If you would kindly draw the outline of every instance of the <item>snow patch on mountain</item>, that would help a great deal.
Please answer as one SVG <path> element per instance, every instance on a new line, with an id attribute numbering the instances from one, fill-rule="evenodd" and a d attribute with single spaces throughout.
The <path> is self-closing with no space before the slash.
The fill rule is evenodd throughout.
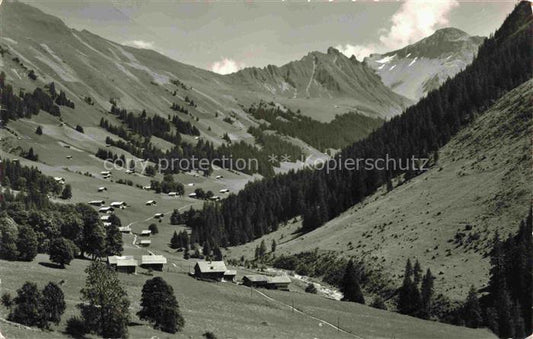
<path id="1" fill-rule="evenodd" d="M 375 61 L 376 63 L 383 64 L 388 63 L 393 60 L 396 56 L 397 55 L 394 55 L 390 56 L 386 56 L 381 59 Z"/>

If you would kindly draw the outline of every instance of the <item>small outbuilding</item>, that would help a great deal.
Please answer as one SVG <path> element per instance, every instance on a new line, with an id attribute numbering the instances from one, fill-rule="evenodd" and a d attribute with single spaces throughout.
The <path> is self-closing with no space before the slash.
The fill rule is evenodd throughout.
<path id="1" fill-rule="evenodd" d="M 198 279 L 213 280 L 218 281 L 222 281 L 227 270 L 226 266 L 224 261 L 200 261 L 195 264 L 194 270 L 194 276 Z"/>
<path id="2" fill-rule="evenodd" d="M 110 213 L 114 211 L 114 208 L 109 206 L 107 207 L 101 207 L 99 210 L 100 213 Z"/>
<path id="3" fill-rule="evenodd" d="M 114 201 L 116 202 L 112 202 L 111 201 L 110 206 L 114 208 L 118 208 L 123 209 L 127 207 L 127 204 L 123 201 Z"/>
<path id="4" fill-rule="evenodd" d="M 224 278 L 223 276 L 224 281 L 231 282 L 235 282 L 235 280 L 237 273 L 235 270 L 226 270 L 228 271 L 224 272 Z"/>
<path id="5" fill-rule="evenodd" d="M 54 179 L 57 183 L 61 184 L 65 184 L 65 179 L 62 177 L 54 177 Z"/>
<path id="6" fill-rule="evenodd" d="M 102 206 L 106 203 L 105 202 L 104 200 L 91 200 L 93 201 L 89 201 L 88 204 L 95 206 Z"/>
<path id="7" fill-rule="evenodd" d="M 151 245 L 151 240 L 149 239 L 145 239 L 140 241 L 140 246 L 147 247 Z"/>
<path id="8" fill-rule="evenodd" d="M 127 273 L 135 273 L 138 265 L 138 261 L 133 258 L 135 257 L 131 256 L 110 256 L 107 258 L 107 262 L 110 267 L 114 269 L 118 272 Z"/>
<path id="9" fill-rule="evenodd" d="M 142 230 L 140 234 L 140 236 L 147 237 L 145 236 L 150 236 L 151 234 L 151 230 Z"/>
<path id="10" fill-rule="evenodd" d="M 272 277 L 268 277 L 267 282 L 267 288 L 271 289 L 275 289 L 288 291 L 289 289 L 289 285 L 291 282 L 290 278 L 287 276 L 276 276 Z"/>
<path id="11" fill-rule="evenodd" d="M 264 275 L 245 275 L 242 280 L 244 285 L 251 287 L 267 287 L 268 281 L 268 277 Z"/>
<path id="12" fill-rule="evenodd" d="M 160 255 L 145 255 L 141 256 L 141 267 L 148 269 L 151 269 L 161 271 L 163 270 L 163 266 L 167 264 L 167 260 L 164 256 Z"/>
<path id="13" fill-rule="evenodd" d="M 131 229 L 130 226 L 121 226 L 117 228 L 119 229 L 118 230 L 122 233 L 131 233 Z"/>

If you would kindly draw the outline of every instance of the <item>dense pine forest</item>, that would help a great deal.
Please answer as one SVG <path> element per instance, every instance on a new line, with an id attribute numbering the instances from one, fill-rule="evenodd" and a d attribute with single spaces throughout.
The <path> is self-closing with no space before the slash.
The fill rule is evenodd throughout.
<path id="1" fill-rule="evenodd" d="M 265 130 L 269 129 L 274 130 L 283 135 L 291 136 L 304 141 L 319 150 L 325 151 L 329 148 L 335 149 L 339 149 L 359 140 L 362 136 L 367 135 L 375 129 L 382 125 L 383 121 L 380 119 L 367 117 L 359 113 L 350 113 L 338 116 L 329 123 L 323 123 L 293 111 L 290 109 L 284 110 L 275 104 L 271 103 L 260 102 L 259 104 L 252 106 L 245 110 L 255 118 L 267 122 L 260 125 L 260 130 Z"/>
<path id="2" fill-rule="evenodd" d="M 467 125 L 506 92 L 530 79 L 532 75 L 531 14 L 529 3 L 523 2 L 518 5 L 495 34 L 484 41 L 473 63 L 455 77 L 444 83 L 440 89 L 431 92 L 417 104 L 409 108 L 400 116 L 393 118 L 366 138 L 342 150 L 334 160 L 345 164 L 348 159 L 373 159 L 384 158 L 387 154 L 391 159 L 431 158 L 435 152 L 463 127 Z M 380 186 L 390 182 L 391 177 L 404 175 L 408 178 L 418 174 L 414 168 L 410 168 L 385 171 L 361 168 L 354 170 L 333 170 L 328 173 L 324 170 L 292 172 L 259 182 L 251 183 L 237 195 L 232 195 L 220 204 L 206 204 L 203 210 L 189 223 L 192 228 L 194 240 L 202 243 L 206 241 L 223 246 L 245 243 L 277 229 L 278 225 L 303 214 L 305 231 L 310 231 L 328 221 L 374 192 Z"/>

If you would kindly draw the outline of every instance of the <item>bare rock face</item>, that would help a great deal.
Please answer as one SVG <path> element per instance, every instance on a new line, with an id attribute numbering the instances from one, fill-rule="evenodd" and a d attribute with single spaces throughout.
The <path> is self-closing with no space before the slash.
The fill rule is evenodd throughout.
<path id="1" fill-rule="evenodd" d="M 383 82 L 395 92 L 416 102 L 430 91 L 437 88 L 447 79 L 453 76 L 470 64 L 478 48 L 483 41 L 483 37 L 471 36 L 457 28 L 444 28 L 437 31 L 432 35 L 404 48 L 384 54 L 374 54 L 364 59 L 365 64 L 374 69 L 381 78 Z"/>

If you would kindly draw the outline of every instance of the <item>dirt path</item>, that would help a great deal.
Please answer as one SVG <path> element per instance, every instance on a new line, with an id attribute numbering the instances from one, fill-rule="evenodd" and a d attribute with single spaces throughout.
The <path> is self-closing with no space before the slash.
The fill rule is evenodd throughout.
<path id="1" fill-rule="evenodd" d="M 260 291 L 256 289 L 252 290 L 254 291 L 273 303 L 277 303 L 287 307 L 295 312 L 301 314 L 318 321 L 321 323 L 331 327 L 336 330 L 359 339 L 363 339 L 364 338 L 357 335 L 347 331 L 323 319 L 314 316 L 310 314 L 296 308 L 281 301 L 273 298 Z"/>

